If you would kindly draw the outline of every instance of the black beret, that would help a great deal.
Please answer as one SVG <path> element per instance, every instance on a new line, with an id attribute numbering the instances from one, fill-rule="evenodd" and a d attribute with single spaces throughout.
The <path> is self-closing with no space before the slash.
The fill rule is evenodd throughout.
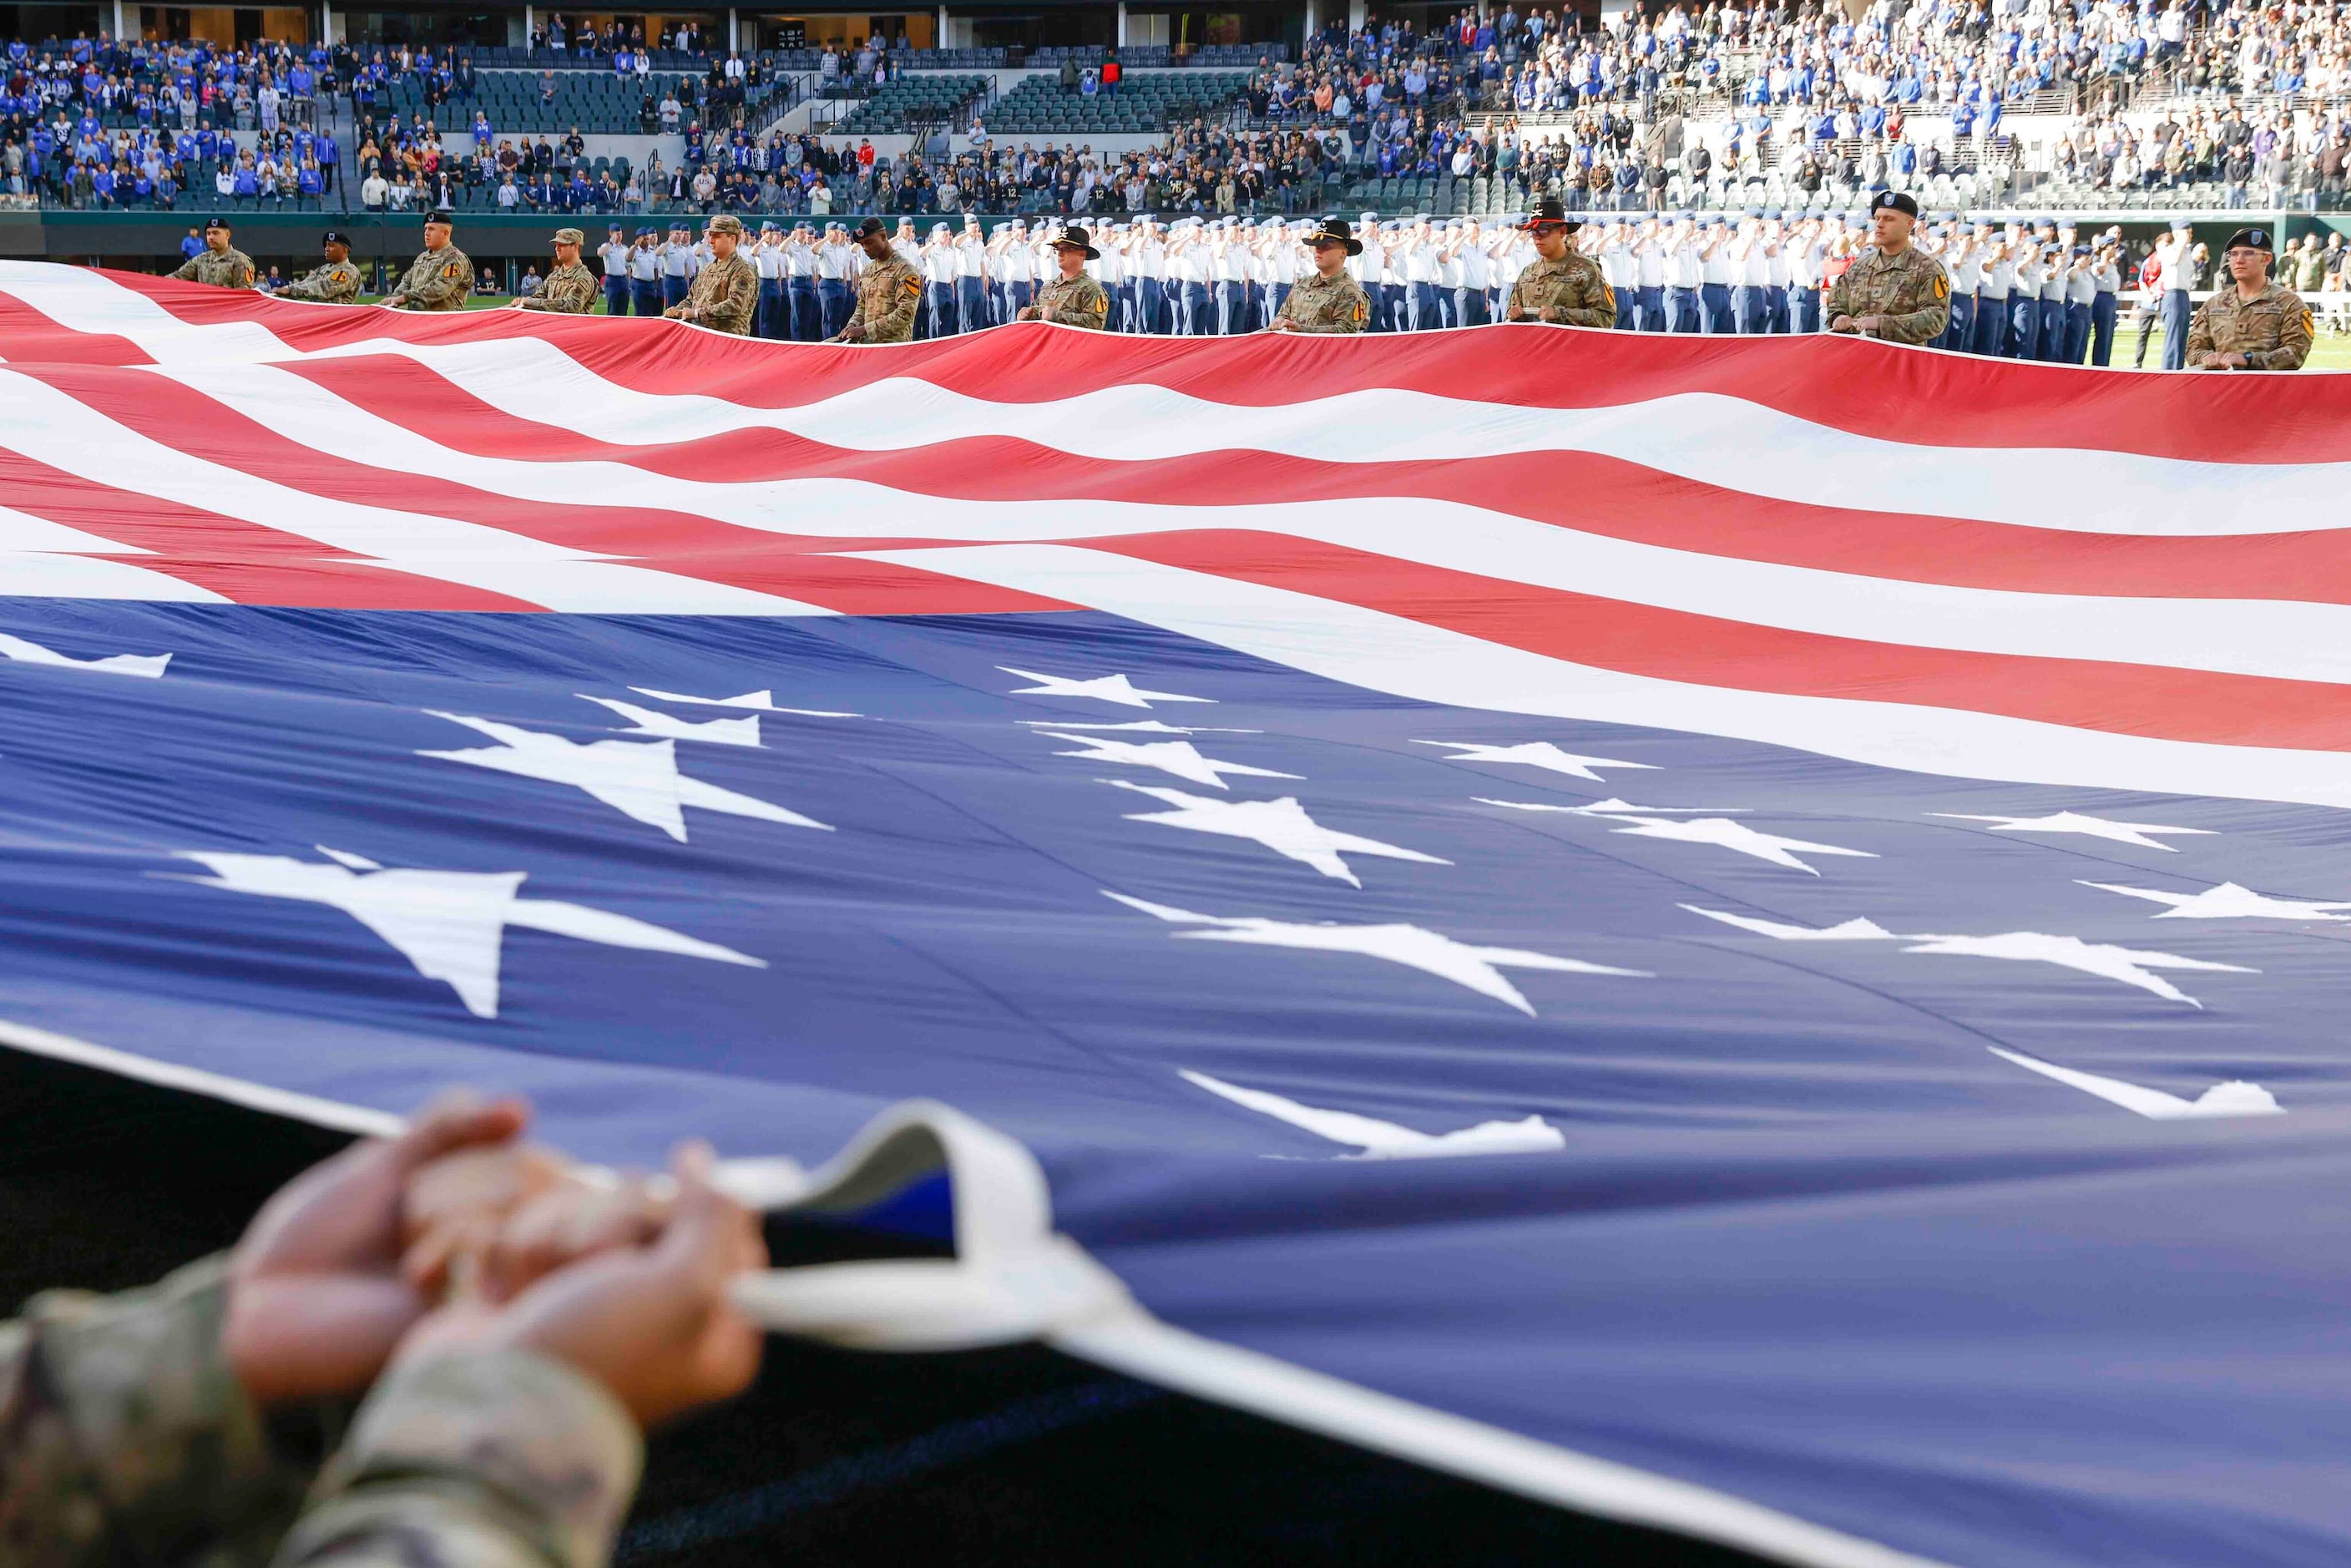
<path id="1" fill-rule="evenodd" d="M 207 220 L 204 226 L 206 231 L 217 230 L 227 232 L 232 231 L 232 225 L 228 220 L 222 217 L 214 216 Z"/>
<path id="2" fill-rule="evenodd" d="M 455 225 L 452 212 L 444 208 L 435 208 L 424 214 L 423 223 L 430 224 Z"/>
<path id="3" fill-rule="evenodd" d="M 348 247 L 352 243 L 349 235 L 340 231 L 326 231 L 322 240 L 322 246 L 340 244 Z"/>
<path id="4" fill-rule="evenodd" d="M 2274 246 L 2270 230 L 2259 227 L 2250 227 L 2236 231 L 2227 241 L 2224 251 L 2242 247 L 2246 247 L 2263 252 L 2273 252 Z"/>
<path id="5" fill-rule="evenodd" d="M 1917 201 L 1906 193 L 1884 191 L 1877 193 L 1871 202 L 1868 210 L 1872 214 L 1883 210 L 1896 210 L 1915 219 L 1918 216 L 1919 209 Z"/>
<path id="6" fill-rule="evenodd" d="M 890 231 L 882 218 L 868 216 L 857 227 L 852 237 L 860 240 L 870 235 L 885 235 Z"/>

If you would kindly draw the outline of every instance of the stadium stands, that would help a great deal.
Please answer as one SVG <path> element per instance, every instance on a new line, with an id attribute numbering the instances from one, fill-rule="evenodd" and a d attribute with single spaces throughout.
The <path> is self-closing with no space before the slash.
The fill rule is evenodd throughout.
<path id="1" fill-rule="evenodd" d="M 1055 75 L 1031 74 L 988 109 L 986 121 L 991 133 L 1001 135 L 1078 136 L 1164 131 L 1172 120 L 1202 115 L 1228 106 L 1240 96 L 1249 80 L 1246 71 L 1224 72 L 1138 73 L 1127 76 L 1119 92 L 1088 95 L 1065 91 Z"/>
<path id="2" fill-rule="evenodd" d="M 839 134 L 863 136 L 901 133 L 915 123 L 940 123 L 959 114 L 989 86 L 989 78 L 980 75 L 903 75 L 878 90 L 831 129 Z"/>

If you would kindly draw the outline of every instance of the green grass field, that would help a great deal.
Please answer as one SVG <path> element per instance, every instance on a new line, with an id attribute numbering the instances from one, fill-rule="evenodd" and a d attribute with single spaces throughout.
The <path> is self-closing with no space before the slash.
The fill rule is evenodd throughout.
<path id="1" fill-rule="evenodd" d="M 2305 368 L 2316 370 L 2351 370 L 2351 337 L 2320 334 Z M 2114 358 L 2115 368 L 2131 369 L 2137 350 L 2137 331 L 2126 317 L 2118 329 Z M 2147 355 L 2147 368 L 2161 369 L 2163 334 L 2159 327 L 2149 334 Z M 476 298 L 468 303 L 467 309 L 502 308 L 512 303 L 509 296 Z M 362 295 L 360 303 L 377 303 L 379 296 Z M 594 314 L 603 314 L 601 300 Z"/>

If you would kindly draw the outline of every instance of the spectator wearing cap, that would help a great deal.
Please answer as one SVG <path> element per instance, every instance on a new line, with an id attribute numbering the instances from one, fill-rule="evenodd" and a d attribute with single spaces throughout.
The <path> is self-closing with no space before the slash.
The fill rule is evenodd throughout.
<path id="1" fill-rule="evenodd" d="M 174 278 L 235 289 L 251 289 L 256 282 L 256 270 L 252 259 L 233 246 L 231 226 L 226 220 L 215 217 L 204 225 L 204 250 L 187 259 L 171 276 Z"/>
<path id="2" fill-rule="evenodd" d="M 750 247 L 749 257 L 758 277 L 759 304 L 754 335 L 772 340 L 790 340 L 790 308 L 786 287 L 787 267 L 780 227 L 775 221 L 763 221 L 757 243 Z"/>
<path id="3" fill-rule="evenodd" d="M 912 340 L 916 309 L 924 295 L 924 277 L 893 248 L 887 226 L 878 216 L 862 220 L 855 233 L 855 246 L 864 255 L 864 267 L 857 276 L 857 298 L 848 322 L 829 341 L 851 343 L 900 343 Z"/>
<path id="4" fill-rule="evenodd" d="M 1916 201 L 1906 193 L 1880 192 L 1870 204 L 1872 243 L 1833 286 L 1825 308 L 1831 332 L 1861 335 L 1905 344 L 1928 344 L 1945 330 L 1949 321 L 1950 285 L 1943 266 L 1910 242 L 1918 210 Z"/>
<path id="5" fill-rule="evenodd" d="M 567 314 L 588 314 L 593 311 L 599 289 L 596 278 L 581 262 L 580 252 L 585 238 L 581 231 L 571 226 L 557 230 L 551 239 L 557 263 L 530 297 L 515 300 L 513 308 L 526 310 Z"/>
<path id="6" fill-rule="evenodd" d="M 1303 242 L 1314 256 L 1315 274 L 1296 283 L 1289 291 L 1267 330 L 1320 335 L 1354 335 L 1364 331 L 1374 315 L 1370 299 L 1346 266 L 1351 256 L 1360 256 L 1364 248 L 1346 220 L 1329 216 L 1306 235 Z"/>
<path id="7" fill-rule="evenodd" d="M 1101 257 L 1086 228 L 1071 226 L 1052 240 L 1061 275 L 1040 289 L 1035 303 L 1019 311 L 1019 319 L 1098 330 L 1106 328 L 1109 308 L 1108 295 L 1098 281 L 1085 272 L 1085 262 Z"/>
<path id="8" fill-rule="evenodd" d="M 2242 228 L 2231 235 L 2224 250 L 2224 262 L 2231 285 L 2219 288 L 2195 313 L 2184 345 L 2189 363 L 2200 370 L 2297 370 L 2304 364 L 2313 342 L 2313 314 L 2298 294 L 2269 278 L 2274 246 L 2267 228 Z"/>
<path id="9" fill-rule="evenodd" d="M 1597 264 L 1576 249 L 1572 236 L 1579 220 L 1569 216 L 1557 198 L 1544 198 L 1524 225 L 1533 240 L 1538 258 L 1519 275 L 1505 311 L 1506 320 L 1612 329 L 1616 323 L 1616 302 Z"/>
<path id="10" fill-rule="evenodd" d="M 630 254 L 628 267 L 632 312 L 638 317 L 658 316 L 664 308 L 661 278 L 661 265 L 658 246 L 659 232 L 654 226 L 645 225 L 637 230 Z"/>
<path id="11" fill-rule="evenodd" d="M 392 294 L 381 302 L 388 308 L 439 312 L 463 310 L 475 285 L 475 267 L 465 254 L 453 244 L 453 215 L 444 209 L 434 209 L 426 215 L 423 226 L 424 246 Z"/>
<path id="12" fill-rule="evenodd" d="M 361 280 L 359 268 L 350 260 L 350 236 L 339 231 L 327 231 L 322 239 L 323 264 L 277 292 L 279 298 L 343 305 L 356 304 Z"/>

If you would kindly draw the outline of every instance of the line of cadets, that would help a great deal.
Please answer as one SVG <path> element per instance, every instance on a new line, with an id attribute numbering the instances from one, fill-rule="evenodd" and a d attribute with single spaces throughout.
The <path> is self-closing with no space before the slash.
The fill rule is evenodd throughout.
<path id="1" fill-rule="evenodd" d="M 1583 225 L 1575 247 L 1597 264 L 1614 298 L 1619 329 L 1749 335 L 1819 331 L 1822 292 L 1868 242 L 1864 214 L 1785 219 L 1778 212 L 1750 211 L 1742 217 L 1674 216 L 1595 220 Z M 1968 224 L 1947 216 L 1918 227 L 1917 244 L 1943 264 L 1952 281 L 1951 324 L 1934 345 L 1999 357 L 2108 364 L 2125 267 L 2118 229 L 2078 244 L 2072 225 Z M 1102 254 L 1086 267 L 1109 294 L 1113 331 L 1222 336 L 1267 327 L 1293 284 L 1313 274 L 1307 220 L 1186 219 L 1119 223 L 1092 235 Z M 1346 266 L 1372 307 L 1365 330 L 1387 333 L 1499 320 L 1513 281 L 1535 258 L 1534 243 L 1523 224 L 1421 218 L 1383 221 L 1369 213 L 1352 230 L 1364 246 Z M 924 282 L 915 337 L 945 337 L 1011 321 L 1056 274 L 1050 228 L 1014 220 L 987 234 L 976 219 L 933 225 L 926 237 L 904 218 L 891 245 Z M 762 280 L 758 336 L 810 342 L 833 336 L 849 319 L 862 258 L 841 223 L 769 224 L 747 253 Z M 639 227 L 632 244 L 619 225 L 598 252 L 609 314 L 657 315 L 682 303 L 710 252 L 690 226 Z"/>

